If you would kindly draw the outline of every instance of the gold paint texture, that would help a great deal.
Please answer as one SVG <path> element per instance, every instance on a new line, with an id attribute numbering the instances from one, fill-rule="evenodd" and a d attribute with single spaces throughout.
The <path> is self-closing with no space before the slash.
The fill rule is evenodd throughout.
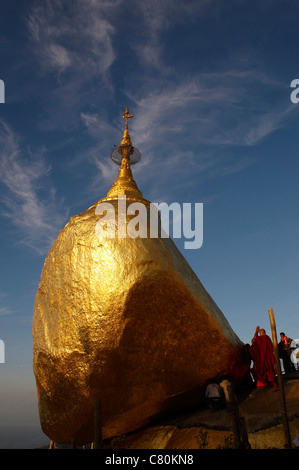
<path id="1" fill-rule="evenodd" d="M 86 211 L 73 217 L 61 231 L 46 257 L 35 301 L 33 320 L 33 365 L 36 381 L 41 427 L 50 439 L 58 443 L 71 443 L 73 439 L 78 445 L 94 441 L 94 401 L 101 398 L 102 408 L 103 439 L 132 431 L 146 425 L 153 417 L 170 410 L 180 409 L 201 399 L 204 387 L 210 378 L 230 373 L 237 381 L 242 379 L 244 361 L 242 355 L 243 344 L 232 330 L 226 319 L 170 238 L 98 238 L 95 225 L 100 218 L 95 212 L 98 202 Z M 109 199 L 117 208 L 117 199 Z"/>
<path id="2" fill-rule="evenodd" d="M 107 192 L 107 198 L 113 198 L 119 195 L 124 195 L 128 196 L 142 199 L 143 196 L 141 192 L 138 188 L 136 183 L 133 177 L 132 172 L 130 166 L 130 156 L 134 150 L 128 129 L 128 119 L 133 117 L 133 115 L 129 114 L 129 110 L 126 106 L 126 110 L 123 116 L 126 120 L 125 130 L 120 144 L 118 148 L 118 151 L 122 156 L 121 166 L 117 178 L 113 184 L 112 188 Z"/>

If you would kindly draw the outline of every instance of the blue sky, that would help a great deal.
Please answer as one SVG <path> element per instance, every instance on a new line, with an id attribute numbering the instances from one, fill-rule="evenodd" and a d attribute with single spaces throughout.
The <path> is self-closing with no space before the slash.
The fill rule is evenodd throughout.
<path id="1" fill-rule="evenodd" d="M 291 102 L 291 80 L 298 78 L 299 2 L 276 0 L 157 0 L 84 0 L 79 1 L 49 0 L 27 2 L 12 0 L 1 5 L 0 26 L 0 78 L 5 82 L 5 103 L 0 104 L 0 337 L 5 343 L 5 364 L 0 364 L 1 384 L 0 412 L 2 424 L 38 424 L 35 385 L 32 370 L 32 320 L 34 300 L 45 256 L 60 230 L 72 215 L 82 212 L 107 194 L 119 170 L 109 157 L 113 145 L 120 142 L 124 127 L 122 115 L 127 105 L 134 117 L 129 123 L 132 142 L 141 151 L 142 159 L 133 169 L 134 176 L 145 198 L 154 202 L 202 202 L 204 206 L 204 242 L 200 250 L 184 250 L 182 240 L 176 240 L 177 245 L 242 341 L 250 342 L 256 326 L 260 325 L 270 332 L 268 308 L 273 307 L 278 331 L 283 330 L 293 338 L 299 338 L 298 247 L 299 223 L 298 213 L 299 191 L 298 181 L 299 105 Z"/>

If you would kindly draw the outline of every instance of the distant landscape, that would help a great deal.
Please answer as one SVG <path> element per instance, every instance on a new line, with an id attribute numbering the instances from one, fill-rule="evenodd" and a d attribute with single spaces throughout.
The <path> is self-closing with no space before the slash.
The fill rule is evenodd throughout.
<path id="1" fill-rule="evenodd" d="M 11 426 L 7 425 L 5 426 L 0 426 L 0 449 L 30 449 L 39 448 L 50 445 L 50 440 L 41 430 L 40 426 L 16 426 L 18 425 Z"/>

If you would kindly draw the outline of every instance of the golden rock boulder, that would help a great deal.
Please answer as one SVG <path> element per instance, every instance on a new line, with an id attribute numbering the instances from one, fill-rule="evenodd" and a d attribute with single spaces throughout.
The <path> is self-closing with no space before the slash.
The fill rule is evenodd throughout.
<path id="1" fill-rule="evenodd" d="M 53 442 L 85 444 L 94 440 L 94 402 L 101 399 L 102 411 L 103 438 L 124 434 L 146 425 L 152 418 L 170 410 L 181 409 L 202 399 L 204 389 L 209 379 L 223 375 L 231 375 L 237 382 L 242 380 L 247 368 L 242 355 L 243 344 L 233 331 L 224 316 L 170 238 L 106 238 L 100 238 L 97 233 L 98 216 L 96 203 L 85 212 L 72 217 L 69 222 L 61 231 L 46 257 L 34 306 L 33 329 L 33 362 L 37 388 L 41 427 Z M 148 202 L 144 200 L 132 177 L 125 152 L 123 152 L 120 173 L 106 200 L 112 204 L 117 214 L 117 194 L 125 194 L 128 204 L 135 201 L 143 201 L 149 211 Z"/>

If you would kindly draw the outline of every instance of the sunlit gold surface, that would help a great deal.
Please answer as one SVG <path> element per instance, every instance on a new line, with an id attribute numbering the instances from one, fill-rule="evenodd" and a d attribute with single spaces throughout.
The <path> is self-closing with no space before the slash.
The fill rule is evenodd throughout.
<path id="1" fill-rule="evenodd" d="M 152 418 L 165 410 L 178 409 L 197 401 L 202 395 L 205 384 L 211 378 L 225 373 L 234 374 L 238 380 L 242 375 L 243 359 L 241 354 L 242 344 L 171 239 L 153 238 L 99 239 L 96 234 L 96 224 L 99 218 L 95 213 L 96 203 L 84 213 L 72 217 L 57 238 L 46 258 L 35 302 L 33 322 L 33 362 L 38 394 L 41 427 L 53 442 L 70 443 L 73 439 L 79 444 L 91 442 L 94 436 L 93 425 L 94 400 L 99 397 L 102 401 L 104 438 L 126 433 L 144 425 Z M 117 200 L 110 199 L 111 203 L 117 208 Z"/>
<path id="2" fill-rule="evenodd" d="M 142 193 L 138 188 L 131 171 L 129 158 L 131 153 L 133 152 L 133 148 L 130 136 L 128 129 L 128 119 L 134 117 L 131 114 L 130 116 L 128 106 L 123 116 L 126 120 L 125 130 L 120 144 L 118 148 L 118 151 L 122 156 L 121 166 L 117 178 L 113 184 L 112 188 L 108 191 L 107 196 L 109 198 L 117 197 L 119 195 L 124 195 L 138 198 L 142 198 Z"/>

